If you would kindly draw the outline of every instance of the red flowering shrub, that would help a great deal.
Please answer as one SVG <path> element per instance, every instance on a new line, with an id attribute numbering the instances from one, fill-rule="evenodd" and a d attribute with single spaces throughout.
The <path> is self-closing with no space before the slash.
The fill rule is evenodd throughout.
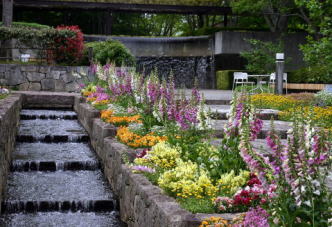
<path id="1" fill-rule="evenodd" d="M 70 64 L 78 62 L 81 58 L 83 54 L 84 45 L 83 38 L 83 34 L 78 26 L 59 26 L 55 29 L 60 30 L 68 30 L 73 32 L 76 34 L 73 36 L 63 37 L 57 38 L 55 39 L 54 56 L 53 55 L 54 60 L 58 63 L 66 63 Z"/>
<path id="2" fill-rule="evenodd" d="M 270 188 L 269 191 L 263 189 L 262 185 L 260 181 L 255 174 L 251 174 L 246 186 L 246 187 L 238 191 L 232 198 L 226 197 L 217 197 L 214 202 L 218 210 L 222 212 L 242 212 L 248 210 L 249 207 L 255 207 L 259 205 L 263 204 L 267 202 L 266 197 L 267 194 L 271 194 L 274 188 Z"/>

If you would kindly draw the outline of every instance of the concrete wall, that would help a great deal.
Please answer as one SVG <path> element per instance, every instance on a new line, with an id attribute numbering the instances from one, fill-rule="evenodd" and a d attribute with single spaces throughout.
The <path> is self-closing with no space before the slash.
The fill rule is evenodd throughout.
<path id="1" fill-rule="evenodd" d="M 300 33 L 288 34 L 284 36 L 279 33 L 265 32 L 239 32 L 227 31 L 223 31 L 215 34 L 215 38 L 214 51 L 215 55 L 228 55 L 235 56 L 239 54 L 244 51 L 250 50 L 251 48 L 246 39 L 256 39 L 264 41 L 277 42 L 280 38 L 283 40 L 285 57 L 290 57 L 291 61 L 288 65 L 287 70 L 294 70 L 299 68 L 304 65 L 303 59 L 303 55 L 299 49 L 299 45 L 306 42 L 306 33 Z M 234 69 L 238 68 L 238 66 L 235 68 Z M 241 62 L 241 60 L 238 61 Z"/>
<path id="2" fill-rule="evenodd" d="M 213 50 L 212 46 L 213 42 L 213 38 L 208 36 L 186 37 L 172 37 L 158 38 L 136 37 L 127 37 L 109 36 L 105 36 L 85 35 L 84 37 L 85 41 L 89 42 L 94 41 L 103 41 L 108 39 L 112 39 L 117 40 L 124 44 L 131 52 L 134 56 L 139 57 L 179 57 L 210 56 L 213 54 Z"/>
<path id="3" fill-rule="evenodd" d="M 188 37 L 172 37 L 158 38 L 136 37 L 99 36 L 89 35 L 85 35 L 84 38 L 86 42 L 97 41 L 103 41 L 110 38 L 119 41 L 124 44 L 137 59 L 137 71 L 145 74 L 149 74 L 156 69 L 160 78 L 168 78 L 171 73 L 174 75 L 177 87 L 183 87 L 192 88 L 194 85 L 194 80 L 197 79 L 199 83 L 200 88 L 215 88 L 215 82 L 213 54 L 213 37 L 208 36 Z"/>
<path id="4" fill-rule="evenodd" d="M 20 90 L 31 91 L 59 91 L 76 92 L 80 90 L 79 84 L 84 81 L 80 78 L 75 75 L 80 75 L 83 73 L 88 74 L 89 67 L 83 66 L 79 67 L 69 66 L 45 66 L 29 65 L 7 64 L 0 64 L 0 85 L 8 86 L 12 88 L 16 88 Z"/>

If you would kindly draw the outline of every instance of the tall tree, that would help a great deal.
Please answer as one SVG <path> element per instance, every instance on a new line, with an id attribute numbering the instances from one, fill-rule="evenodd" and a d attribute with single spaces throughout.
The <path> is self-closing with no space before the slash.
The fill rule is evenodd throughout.
<path id="1" fill-rule="evenodd" d="M 230 0 L 229 3 L 235 13 L 246 14 L 262 14 L 267 24 L 272 32 L 282 32 L 286 30 L 288 23 L 288 19 L 291 15 L 294 8 L 294 0 Z"/>

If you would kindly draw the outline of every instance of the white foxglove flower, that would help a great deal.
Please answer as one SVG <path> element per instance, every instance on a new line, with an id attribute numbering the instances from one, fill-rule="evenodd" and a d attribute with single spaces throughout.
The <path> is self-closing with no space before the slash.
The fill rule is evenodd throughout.
<path id="1" fill-rule="evenodd" d="M 312 193 L 319 196 L 320 195 L 320 191 L 318 190 L 317 190 Z"/>
<path id="2" fill-rule="evenodd" d="M 311 207 L 311 202 L 308 200 L 304 202 L 304 204 L 310 207 Z"/>

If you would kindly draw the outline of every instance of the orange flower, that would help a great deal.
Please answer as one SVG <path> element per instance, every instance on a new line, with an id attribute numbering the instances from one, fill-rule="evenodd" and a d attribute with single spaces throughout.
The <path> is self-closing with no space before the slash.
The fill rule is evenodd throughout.
<path id="1" fill-rule="evenodd" d="M 127 145 L 131 147 L 137 148 L 142 147 L 151 147 L 158 143 L 159 142 L 168 140 L 167 139 L 167 137 L 163 136 L 154 136 L 153 133 L 149 133 L 143 136 L 137 134 L 132 132 L 126 127 L 120 126 L 117 131 L 117 138 L 122 142 Z"/>
<path id="2" fill-rule="evenodd" d="M 85 91 L 81 94 L 85 97 L 91 96 L 90 95 L 94 92 L 89 91 Z"/>
<path id="3" fill-rule="evenodd" d="M 87 100 L 89 102 L 94 102 L 96 99 L 96 97 L 88 97 Z"/>
<path id="4" fill-rule="evenodd" d="M 113 124 L 117 126 L 123 125 L 127 125 L 130 123 L 142 123 L 141 119 L 140 121 L 141 116 L 140 115 L 126 116 L 116 116 L 114 115 L 112 110 L 105 110 L 107 111 L 102 111 L 101 118 L 103 120 L 106 122 Z"/>

